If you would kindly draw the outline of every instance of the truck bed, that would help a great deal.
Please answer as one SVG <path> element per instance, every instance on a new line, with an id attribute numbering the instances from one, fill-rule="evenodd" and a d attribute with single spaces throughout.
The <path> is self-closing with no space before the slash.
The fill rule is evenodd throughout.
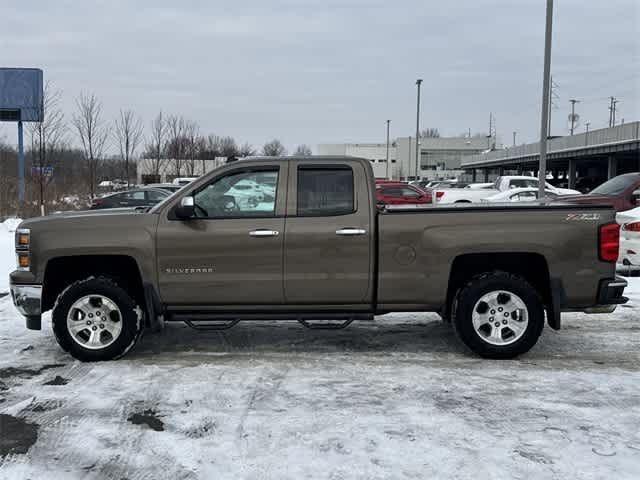
<path id="1" fill-rule="evenodd" d="M 378 213 L 378 281 L 377 300 L 380 309 L 396 310 L 400 302 L 406 310 L 435 309 L 447 293 L 448 284 L 441 279 L 448 278 L 457 261 L 464 260 L 476 265 L 493 254 L 500 254 L 516 263 L 524 255 L 537 257 L 548 272 L 548 281 L 557 280 L 563 309 L 578 309 L 595 304 L 600 279 L 615 276 L 615 265 L 598 260 L 598 226 L 615 220 L 615 213 L 610 206 L 598 205 L 532 204 L 469 204 L 408 208 L 401 206 L 387 208 Z"/>

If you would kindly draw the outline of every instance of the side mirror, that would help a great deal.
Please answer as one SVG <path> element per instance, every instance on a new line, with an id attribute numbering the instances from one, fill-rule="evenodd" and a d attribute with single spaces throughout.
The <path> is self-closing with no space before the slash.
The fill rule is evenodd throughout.
<path id="1" fill-rule="evenodd" d="M 636 205 L 640 206 L 640 189 L 636 190 L 632 193 L 632 203 L 634 203 Z"/>
<path id="2" fill-rule="evenodd" d="M 182 220 L 191 218 L 195 216 L 195 205 L 193 196 L 189 195 L 182 198 L 179 206 L 175 210 L 175 215 Z"/>

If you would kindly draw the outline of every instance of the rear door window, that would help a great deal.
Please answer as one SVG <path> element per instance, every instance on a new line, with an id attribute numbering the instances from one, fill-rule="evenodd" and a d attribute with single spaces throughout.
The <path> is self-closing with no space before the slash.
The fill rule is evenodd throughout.
<path id="1" fill-rule="evenodd" d="M 298 167 L 297 200 L 297 216 L 329 216 L 346 215 L 355 211 L 354 192 L 354 180 L 353 171 L 350 167 L 338 165 L 334 166 L 302 166 Z"/>

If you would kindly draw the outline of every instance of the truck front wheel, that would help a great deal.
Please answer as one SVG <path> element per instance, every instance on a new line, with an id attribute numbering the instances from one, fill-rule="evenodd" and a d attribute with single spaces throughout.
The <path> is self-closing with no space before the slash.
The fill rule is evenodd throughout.
<path id="1" fill-rule="evenodd" d="M 544 324 L 544 304 L 537 291 L 523 278 L 504 272 L 493 272 L 476 277 L 460 290 L 454 302 L 453 323 L 456 333 L 465 345 L 482 357 L 497 359 L 512 358 L 529 351 L 535 344 L 541 334 Z"/>
<path id="2" fill-rule="evenodd" d="M 142 313 L 125 290 L 106 277 L 91 277 L 84 280 L 73 283 L 58 296 L 52 314 L 52 325 L 55 337 L 62 349 L 69 352 L 73 357 L 83 361 L 99 361 L 116 359 L 127 353 L 139 339 L 142 331 Z"/>

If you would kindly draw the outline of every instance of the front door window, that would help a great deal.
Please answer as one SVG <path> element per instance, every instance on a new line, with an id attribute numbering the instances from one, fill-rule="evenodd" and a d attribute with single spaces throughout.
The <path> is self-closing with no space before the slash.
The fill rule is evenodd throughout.
<path id="1" fill-rule="evenodd" d="M 275 216 L 275 204 L 278 179 L 278 169 L 273 169 L 257 171 L 253 170 L 236 172 L 215 180 L 211 183 L 195 193 L 194 198 L 196 216 L 203 218 L 247 217 L 251 218 L 270 217 Z"/>

